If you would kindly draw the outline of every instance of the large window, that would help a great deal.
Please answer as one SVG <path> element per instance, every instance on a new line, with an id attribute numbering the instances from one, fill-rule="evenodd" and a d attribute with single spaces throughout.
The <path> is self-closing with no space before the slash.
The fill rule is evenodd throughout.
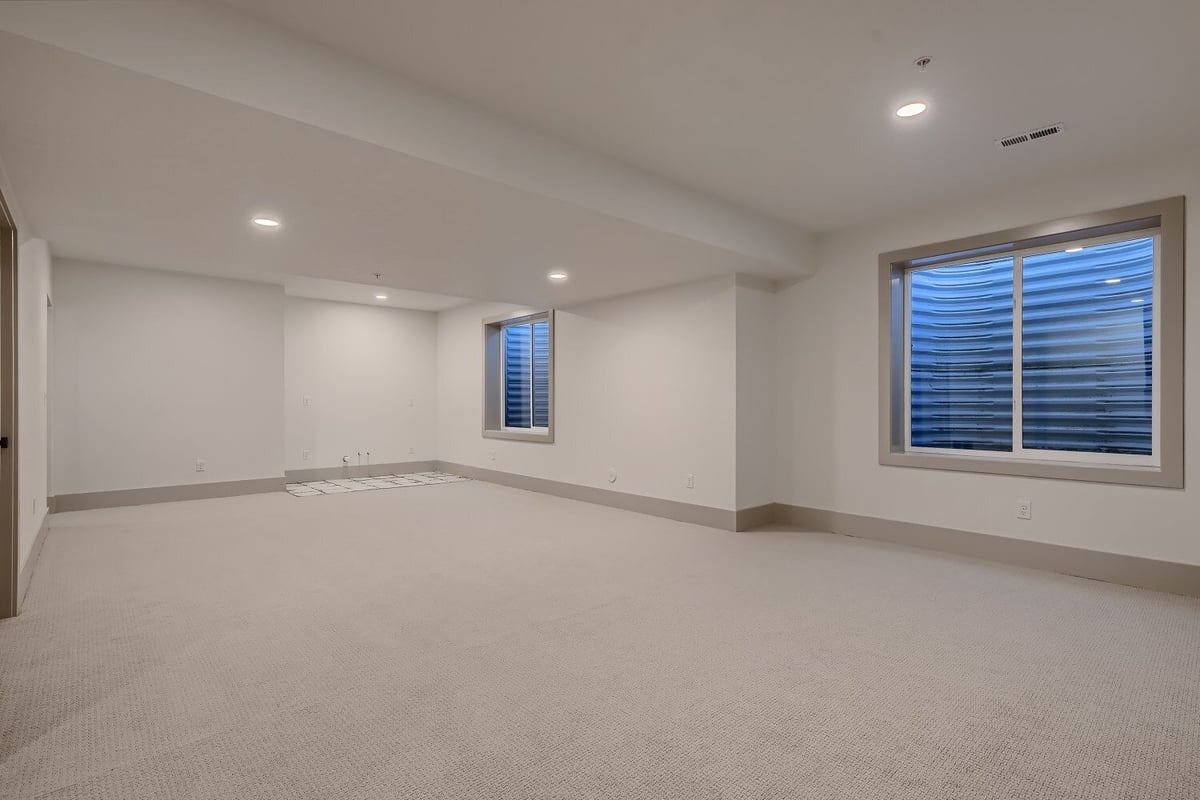
<path id="1" fill-rule="evenodd" d="M 881 463 L 1170 486 L 1182 486 L 1182 198 L 1178 199 L 1088 217 L 1077 229 L 1061 221 L 1035 229 L 949 243 L 881 257 L 884 362 L 881 377 Z"/>
<path id="2" fill-rule="evenodd" d="M 495 438 L 522 439 L 543 442 L 553 442 L 553 311 L 485 321 L 485 369 L 484 374 L 485 392 L 484 435 Z"/>

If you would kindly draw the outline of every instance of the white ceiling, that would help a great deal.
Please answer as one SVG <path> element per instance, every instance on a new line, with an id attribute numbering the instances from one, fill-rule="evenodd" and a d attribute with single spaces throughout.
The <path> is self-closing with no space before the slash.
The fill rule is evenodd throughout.
<path id="1" fill-rule="evenodd" d="M 1005 3 L 956 0 L 842 0 L 835 2 L 760 0 L 503 0 L 228 0 L 259 17 L 521 121 L 754 209 L 814 230 L 839 228 L 920 206 L 936 204 L 1146 151 L 1185 145 L 1200 138 L 1200 2 L 1190 0 L 1011 0 Z M 999 152 L 993 139 L 1061 121 L 1068 133 L 1028 148 Z M 912 97 L 927 99 L 932 107 L 925 116 L 903 123 L 892 117 L 893 108 Z M 911 63 L 925 54 L 934 60 L 923 75 Z"/>
<path id="2" fill-rule="evenodd" d="M 298 294 L 371 302 L 377 271 L 393 305 L 436 310 L 469 298 L 558 306 L 736 272 L 789 281 L 813 272 L 813 231 L 832 230 L 1200 140 L 1198 0 L 1015 0 L 1006 4 L 937 0 L 845 0 L 819 3 L 772 0 L 240 0 L 154 4 L 100 0 L 80 3 L 0 2 L 0 161 L 28 225 L 58 256 L 275 282 Z M 994 138 L 1061 121 L 1067 133 L 1005 152 Z M 272 234 L 253 229 L 246 220 L 260 211 L 281 215 L 286 227 Z M 932 104 L 927 115 L 901 122 L 891 111 L 913 97 Z M 566 285 L 548 284 L 545 272 L 560 267 L 572 273 Z M 910 63 L 921 54 L 934 58 L 924 74 Z"/>
<path id="3" fill-rule="evenodd" d="M 357 283 L 296 276 L 284 276 L 283 281 L 285 292 L 289 296 L 435 312 L 455 307 L 471 301 L 466 298 L 385 287 L 381 285 Z M 386 296 L 384 300 L 377 299 L 380 294 Z"/>
<path id="4" fill-rule="evenodd" d="M 762 267 L 746 256 L 495 182 L 10 34 L 0 33 L 0 151 L 27 223 L 62 257 L 308 286 L 310 293 L 323 284 L 296 282 L 299 277 L 373 286 L 375 272 L 383 273 L 378 285 L 450 297 L 413 300 L 419 308 L 473 298 L 542 305 L 562 305 Z M 278 231 L 258 230 L 248 219 L 259 212 L 279 216 L 285 225 Z M 572 279 L 562 286 L 548 283 L 546 272 L 565 267 Z M 333 299 L 347 299 L 340 288 Z"/>

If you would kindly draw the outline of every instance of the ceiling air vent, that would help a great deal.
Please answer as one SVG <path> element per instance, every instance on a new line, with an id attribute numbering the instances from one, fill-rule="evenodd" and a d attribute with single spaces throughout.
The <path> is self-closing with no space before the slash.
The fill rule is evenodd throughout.
<path id="1" fill-rule="evenodd" d="M 1018 145 L 1038 140 L 1061 133 L 1064 129 L 1063 125 L 1060 123 L 1053 125 L 1035 129 L 1011 136 L 994 140 L 1001 149 L 1009 148 Z"/>

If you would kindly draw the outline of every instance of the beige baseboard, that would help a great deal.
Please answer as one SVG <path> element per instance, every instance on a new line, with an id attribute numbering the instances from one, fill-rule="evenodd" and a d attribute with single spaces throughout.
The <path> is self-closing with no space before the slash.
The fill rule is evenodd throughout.
<path id="1" fill-rule="evenodd" d="M 284 472 L 288 482 L 301 482 L 347 478 L 364 478 L 378 475 L 423 472 L 435 470 L 437 462 L 432 460 L 422 461 L 402 462 L 352 466 L 348 465 L 322 468 L 291 470 Z"/>
<path id="2" fill-rule="evenodd" d="M 835 533 L 917 547 L 1108 582 L 1187 596 L 1200 597 L 1200 566 L 1105 552 L 867 516 L 775 503 L 775 521 L 803 530 Z"/>
<path id="3" fill-rule="evenodd" d="M 59 495 L 55 497 L 54 509 L 56 513 L 62 512 L 178 501 L 227 497 L 284 490 L 286 481 L 283 477 L 179 485 Z"/>
<path id="4" fill-rule="evenodd" d="M 24 566 L 20 570 L 18 577 L 18 593 L 17 598 L 18 612 L 23 603 L 30 586 L 32 578 L 49 530 L 49 511 L 44 517 L 36 536 L 29 555 Z"/>
<path id="5" fill-rule="evenodd" d="M 776 504 L 770 503 L 764 505 L 737 510 L 736 515 L 736 521 L 734 530 L 739 532 L 751 530 L 772 523 L 776 521 Z"/>
<path id="6" fill-rule="evenodd" d="M 730 531 L 741 530 L 738 525 L 741 512 L 609 490 L 447 462 L 439 461 L 437 468 L 443 471 L 502 485 L 621 509 Z M 749 509 L 750 513 L 760 509 Z"/>
<path id="7" fill-rule="evenodd" d="M 778 522 L 798 530 L 835 533 L 917 547 L 1175 594 L 1200 597 L 1200 566 L 1044 543 L 921 524 L 776 503 L 736 511 L 650 497 L 441 461 L 419 461 L 352 467 L 288 471 L 287 477 L 62 495 L 47 500 L 51 513 L 183 500 L 214 498 L 284 490 L 286 481 L 313 480 L 405 472 L 440 470 L 502 485 L 729 531 L 743 531 Z M 24 596 L 48 527 L 45 522 L 19 580 L 19 597 Z"/>

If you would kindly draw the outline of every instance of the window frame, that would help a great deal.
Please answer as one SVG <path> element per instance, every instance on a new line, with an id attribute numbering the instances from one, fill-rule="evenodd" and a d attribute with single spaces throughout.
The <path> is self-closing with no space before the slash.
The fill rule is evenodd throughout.
<path id="1" fill-rule="evenodd" d="M 483 383 L 484 393 L 482 434 L 484 438 L 501 439 L 549 444 L 554 443 L 555 369 L 555 314 L 553 309 L 542 311 L 521 311 L 484 320 L 484 366 Z M 546 427 L 510 427 L 505 424 L 504 329 L 512 326 L 540 322 L 545 320 L 549 326 L 548 423 Z"/>
<path id="2" fill-rule="evenodd" d="M 1173 198 L 1019 228 L 880 254 L 879 263 L 880 372 L 879 377 L 879 463 L 885 465 L 1173 488 L 1184 486 L 1183 434 L 1184 368 L 1184 254 L 1185 198 Z M 909 277 L 914 271 L 1007 256 L 1014 258 L 1014 299 L 1021 296 L 1021 265 L 1024 257 L 1074 246 L 1149 237 L 1156 236 L 1153 293 L 1153 381 L 1152 385 L 1153 455 L 1099 454 L 1023 449 L 1021 433 L 1021 324 L 1019 304 L 1014 303 L 1014 452 L 912 448 L 910 418 Z"/>

